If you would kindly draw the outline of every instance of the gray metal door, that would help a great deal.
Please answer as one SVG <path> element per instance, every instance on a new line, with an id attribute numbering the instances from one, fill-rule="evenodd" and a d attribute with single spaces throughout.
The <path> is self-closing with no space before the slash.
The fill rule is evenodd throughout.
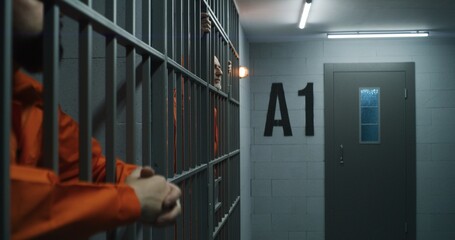
<path id="1" fill-rule="evenodd" d="M 326 66 L 326 71 L 331 68 L 330 79 L 326 78 L 326 95 L 327 87 L 331 89 L 329 104 L 326 101 L 326 120 L 331 119 L 326 128 L 329 136 L 326 141 L 326 240 L 341 240 L 345 239 L 354 240 L 401 240 L 406 239 L 409 226 L 408 219 L 408 187 L 413 188 L 411 183 L 407 183 L 407 127 L 407 102 L 408 92 L 406 84 L 407 71 L 390 71 L 387 64 L 381 67 L 375 64 L 343 64 Z"/>

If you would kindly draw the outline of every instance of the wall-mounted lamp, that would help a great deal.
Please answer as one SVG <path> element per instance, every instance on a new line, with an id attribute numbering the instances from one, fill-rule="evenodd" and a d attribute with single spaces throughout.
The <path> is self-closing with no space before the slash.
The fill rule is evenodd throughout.
<path id="1" fill-rule="evenodd" d="M 300 19 L 299 28 L 301 29 L 305 28 L 306 23 L 309 15 L 309 13 L 311 6 L 312 0 L 305 0 L 304 6 L 302 10 L 301 18 Z"/>
<path id="2" fill-rule="evenodd" d="M 249 69 L 247 67 L 241 66 L 240 65 L 239 72 L 239 76 L 240 78 L 244 78 L 248 76 L 249 74 Z"/>
<path id="3" fill-rule="evenodd" d="M 389 32 L 355 32 L 333 33 L 328 33 L 327 36 L 330 39 L 349 39 L 358 38 L 356 39 L 363 38 L 388 38 L 421 37 L 428 37 L 429 33 L 427 32 L 415 31 L 393 31 Z"/>

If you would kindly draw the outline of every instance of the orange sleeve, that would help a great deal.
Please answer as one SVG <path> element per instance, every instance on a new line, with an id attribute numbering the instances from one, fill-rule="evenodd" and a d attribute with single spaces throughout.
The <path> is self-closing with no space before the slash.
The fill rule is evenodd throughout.
<path id="1" fill-rule="evenodd" d="M 11 215 L 13 239 L 82 239 L 97 232 L 135 221 L 140 217 L 140 204 L 133 189 L 123 183 L 126 177 L 137 167 L 117 160 L 117 184 L 103 184 L 106 175 L 105 166 L 106 160 L 102 154 L 100 144 L 92 138 L 92 168 L 93 184 L 78 181 L 79 169 L 79 124 L 59 108 L 58 114 L 59 122 L 59 173 L 58 177 L 51 171 L 36 167 L 41 165 L 42 157 L 42 130 L 43 113 L 41 97 L 43 87 L 34 80 L 20 74 L 15 81 L 16 101 L 21 104 L 20 115 L 20 126 L 16 127 L 15 134 L 21 147 L 21 155 L 11 161 Z"/>
<path id="2" fill-rule="evenodd" d="M 76 182 L 72 183 L 61 183 L 58 178 L 53 172 L 46 170 L 12 165 L 11 172 L 12 231 L 13 239 L 83 239 L 97 232 L 135 221 L 140 217 L 140 204 L 132 188 L 124 184 L 113 185 L 109 184 L 96 184 Z"/>
<path id="3" fill-rule="evenodd" d="M 74 119 L 59 109 L 59 176 L 61 181 L 78 181 L 79 171 L 79 125 Z M 106 177 L 106 169 L 105 171 L 106 160 L 102 153 L 101 147 L 96 139 L 92 138 L 92 181 L 98 183 L 104 182 Z M 117 183 L 125 182 L 126 177 L 138 166 L 130 164 L 127 164 L 117 159 L 116 166 Z"/>

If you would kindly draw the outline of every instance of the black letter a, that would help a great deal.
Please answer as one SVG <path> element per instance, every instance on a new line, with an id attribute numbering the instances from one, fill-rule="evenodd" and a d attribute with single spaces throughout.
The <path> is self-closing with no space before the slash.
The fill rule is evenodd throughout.
<path id="1" fill-rule="evenodd" d="M 271 89 L 266 123 L 264 132 L 264 136 L 272 136 L 274 126 L 283 126 L 284 136 L 292 136 L 292 132 L 289 120 L 288 112 L 282 83 L 273 83 Z M 281 116 L 282 120 L 275 120 L 274 118 L 276 107 L 277 97 L 279 101 Z"/>

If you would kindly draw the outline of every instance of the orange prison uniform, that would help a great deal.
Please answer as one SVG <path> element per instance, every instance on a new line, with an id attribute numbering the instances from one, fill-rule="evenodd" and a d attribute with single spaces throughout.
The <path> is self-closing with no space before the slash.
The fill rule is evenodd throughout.
<path id="1" fill-rule="evenodd" d="M 14 72 L 12 112 L 12 127 L 10 137 L 11 212 L 12 234 L 13 239 L 83 239 L 97 232 L 133 222 L 139 218 L 141 210 L 140 204 L 132 188 L 123 183 L 125 179 L 136 167 L 119 161 L 116 162 L 118 184 L 103 184 L 106 176 L 105 167 L 105 158 L 101 153 L 100 144 L 92 138 L 92 169 L 93 183 L 82 182 L 78 180 L 79 168 L 78 164 L 79 158 L 79 128 L 77 123 L 59 108 L 58 114 L 59 134 L 58 138 L 59 146 L 59 176 L 55 175 L 52 171 L 43 168 L 42 136 L 43 112 L 42 85 L 20 71 Z"/>
<path id="2" fill-rule="evenodd" d="M 173 142 L 174 140 L 174 174 L 176 171 L 176 157 L 177 145 L 177 140 L 176 136 L 177 132 L 177 94 L 176 89 L 173 89 L 173 119 L 174 137 Z M 217 108 L 215 107 L 213 108 L 214 122 L 214 145 L 213 147 L 215 158 L 218 153 L 218 138 L 219 133 L 218 126 L 218 117 Z M 182 103 L 184 99 L 184 94 L 182 92 Z M 182 104 L 182 114 L 184 110 L 184 104 Z"/>

